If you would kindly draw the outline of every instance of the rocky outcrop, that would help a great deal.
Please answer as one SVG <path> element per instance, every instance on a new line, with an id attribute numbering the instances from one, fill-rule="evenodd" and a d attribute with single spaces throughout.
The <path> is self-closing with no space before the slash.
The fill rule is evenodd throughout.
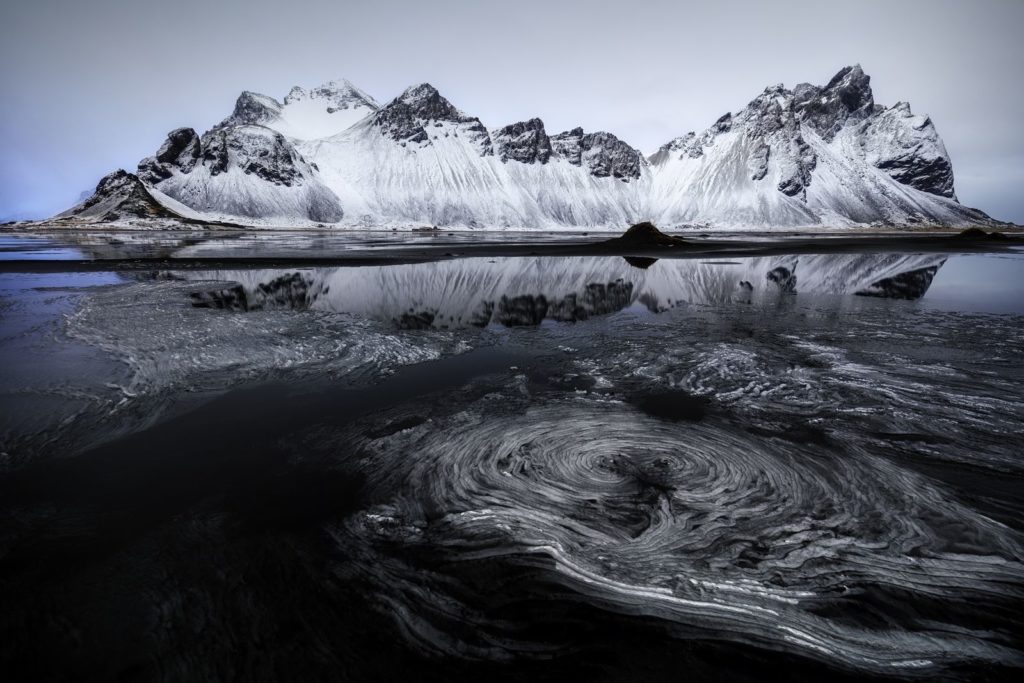
<path id="1" fill-rule="evenodd" d="M 930 118 L 912 114 L 909 103 L 901 102 L 890 108 L 884 110 L 866 122 L 861 133 L 863 150 L 868 161 L 876 167 L 885 171 L 898 182 L 932 194 L 955 199 L 953 169 L 947 151 Z"/>
<path id="2" fill-rule="evenodd" d="M 489 133 L 478 118 L 467 116 L 457 109 L 428 82 L 408 88 L 397 98 L 377 112 L 373 118 L 373 124 L 390 138 L 402 144 L 416 143 L 429 146 L 432 134 L 457 135 L 461 134 L 473 142 L 478 148 L 481 155 L 492 154 L 492 143 Z M 430 129 L 443 129 L 436 132 Z"/>
<path id="3" fill-rule="evenodd" d="M 523 163 L 536 163 L 547 164 L 553 153 L 551 141 L 545 131 L 543 122 L 538 118 L 534 118 L 527 121 L 508 125 L 498 130 L 492 135 L 492 139 L 496 153 L 502 161 L 514 160 Z"/>
<path id="4" fill-rule="evenodd" d="M 66 212 L 59 214 L 56 218 L 77 218 L 100 222 L 114 222 L 129 219 L 180 218 L 180 216 L 156 201 L 138 177 L 124 170 L 117 170 L 101 179 L 92 195 L 84 201 Z"/>
<path id="5" fill-rule="evenodd" d="M 647 164 L 641 153 L 615 136 L 608 132 L 585 133 L 581 127 L 561 133 L 551 138 L 552 147 L 557 154 L 574 165 L 584 167 L 594 176 L 600 178 L 610 177 L 627 182 L 640 178 L 642 168 Z"/>
<path id="6" fill-rule="evenodd" d="M 811 181 L 813 172 L 817 164 L 817 158 L 813 150 L 798 132 L 789 141 L 788 147 L 783 143 L 784 152 L 780 164 L 780 178 L 777 184 L 777 189 L 785 196 L 806 198 L 806 189 Z"/>
<path id="7" fill-rule="evenodd" d="M 837 133 L 850 121 L 861 121 L 877 113 L 870 84 L 870 77 L 864 73 L 859 65 L 844 67 L 822 89 L 806 83 L 797 86 L 792 93 L 787 93 L 792 99 L 792 107 L 801 123 L 805 124 L 827 141 L 833 140 Z"/>
<path id="8" fill-rule="evenodd" d="M 138 169 L 138 175 L 144 181 L 151 184 L 155 184 L 170 177 L 175 170 L 185 173 L 190 173 L 202 155 L 202 148 L 201 141 L 196 131 L 190 128 L 178 128 L 169 133 L 166 140 L 155 156 L 144 159 L 140 162 Z"/>
<path id="9" fill-rule="evenodd" d="M 199 162 L 212 177 L 227 172 L 229 168 L 236 167 L 245 174 L 254 174 L 263 180 L 278 185 L 290 186 L 300 184 L 308 166 L 296 149 L 283 135 L 263 126 L 251 124 L 240 124 L 228 126 L 221 125 L 209 131 L 201 138 L 190 127 L 173 130 L 156 155 L 139 162 L 138 177 L 155 186 L 177 173 L 190 174 Z"/>
<path id="10" fill-rule="evenodd" d="M 300 184 L 309 171 L 307 163 L 283 135 L 261 126 L 234 126 L 236 127 L 214 129 L 204 136 L 202 142 L 204 164 L 208 166 L 212 175 L 225 172 L 233 165 L 246 174 L 254 174 L 261 179 L 276 185 L 290 186 Z"/>
<path id="11" fill-rule="evenodd" d="M 264 125 L 277 119 L 281 115 L 282 106 L 273 98 L 249 91 L 245 91 L 237 98 L 233 113 L 218 125 L 225 127 L 241 125 Z"/>
<path id="12" fill-rule="evenodd" d="M 585 133 L 581 127 L 549 137 L 545 131 L 543 122 L 537 117 L 524 122 L 515 123 L 497 130 L 492 137 L 497 155 L 504 161 L 514 160 L 523 163 L 537 163 L 546 164 L 552 157 L 564 159 L 574 166 L 583 167 L 592 175 L 599 178 L 614 178 L 626 181 L 638 179 L 646 162 L 641 153 L 608 132 Z"/>

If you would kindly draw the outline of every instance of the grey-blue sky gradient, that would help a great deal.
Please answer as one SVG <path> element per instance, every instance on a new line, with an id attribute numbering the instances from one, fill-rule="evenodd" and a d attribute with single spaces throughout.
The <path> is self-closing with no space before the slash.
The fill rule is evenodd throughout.
<path id="1" fill-rule="evenodd" d="M 610 131 L 647 153 L 688 130 L 703 130 L 721 114 L 741 108 L 768 84 L 823 83 L 842 66 L 859 62 L 871 77 L 877 103 L 910 102 L 915 113 L 930 113 L 952 156 L 960 200 L 1002 219 L 1024 223 L 1024 93 L 1019 85 L 1024 68 L 1024 4 L 1021 0 L 837 2 L 631 2 L 439 0 L 423 2 L 308 0 L 271 1 L 13 0 L 0 7 L 0 67 L 4 94 L 0 101 L 0 217 L 45 217 L 71 205 L 104 174 L 120 166 L 132 170 L 140 158 L 153 153 L 171 128 L 190 125 L 201 132 L 229 114 L 240 90 L 249 89 L 282 98 L 292 85 L 310 86 L 344 76 L 384 103 L 412 84 L 429 80 L 457 106 L 493 127 L 539 115 L 551 131 L 575 127 Z"/>

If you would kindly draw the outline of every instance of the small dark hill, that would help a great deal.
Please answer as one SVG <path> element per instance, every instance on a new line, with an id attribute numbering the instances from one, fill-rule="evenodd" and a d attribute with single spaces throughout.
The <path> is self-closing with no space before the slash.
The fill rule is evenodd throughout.
<path id="1" fill-rule="evenodd" d="M 964 230 L 956 235 L 956 238 L 960 239 L 983 240 L 1004 240 L 1008 239 L 1006 235 L 998 231 L 987 232 L 980 228 L 976 227 L 972 227 Z"/>
<path id="2" fill-rule="evenodd" d="M 608 240 L 603 244 L 618 248 L 654 248 L 682 246 L 689 244 L 685 239 L 665 234 L 650 222 L 641 222 L 632 226 L 620 237 Z"/>

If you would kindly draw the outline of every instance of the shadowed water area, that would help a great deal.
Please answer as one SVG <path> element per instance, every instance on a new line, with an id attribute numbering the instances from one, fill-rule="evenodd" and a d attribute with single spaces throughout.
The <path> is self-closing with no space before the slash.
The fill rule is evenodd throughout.
<path id="1" fill-rule="evenodd" d="M 889 250 L 822 237 L 748 245 L 713 238 L 692 253 L 599 253 L 572 237 L 490 235 L 215 235 L 211 234 L 2 236 L 0 246 L 0 653 L 6 668 L 53 680 L 355 680 L 563 679 L 581 675 L 603 680 L 760 680 L 775 671 L 796 679 L 1015 679 L 1023 666 L 1024 520 L 1024 254 L 1015 245 L 903 240 Z"/>

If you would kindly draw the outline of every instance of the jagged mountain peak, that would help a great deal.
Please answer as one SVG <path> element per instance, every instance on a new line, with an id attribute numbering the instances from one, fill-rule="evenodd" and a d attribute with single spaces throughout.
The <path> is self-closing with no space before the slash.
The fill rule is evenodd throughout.
<path id="1" fill-rule="evenodd" d="M 790 95 L 790 91 L 785 86 L 782 82 L 772 85 L 766 86 L 759 97 L 786 95 Z"/>
<path id="2" fill-rule="evenodd" d="M 429 83 L 422 83 L 409 87 L 382 109 L 400 110 L 418 118 L 430 121 L 451 121 L 460 122 L 469 118 L 453 105 L 450 101 L 443 97 L 437 89 Z"/>
<path id="3" fill-rule="evenodd" d="M 396 99 L 411 104 L 423 100 L 441 97 L 439 91 L 433 85 L 428 82 L 418 84 L 407 87 Z"/>
<path id="4" fill-rule="evenodd" d="M 869 86 L 870 78 L 863 70 L 860 64 L 856 64 L 843 67 L 836 73 L 824 87 L 823 90 L 832 90 L 852 87 L 861 88 Z"/>
<path id="5" fill-rule="evenodd" d="M 479 119 L 466 115 L 440 94 L 436 88 L 428 83 L 422 83 L 408 88 L 400 95 L 374 114 L 373 124 L 388 137 L 404 146 L 411 144 L 431 145 L 431 136 L 426 127 L 442 127 L 446 124 L 454 124 L 456 129 L 448 134 L 462 135 L 471 141 L 481 156 L 489 156 L 493 150 L 490 135 Z"/>
<path id="6" fill-rule="evenodd" d="M 241 218 L 258 221 L 270 218 L 295 218 L 316 222 L 338 222 L 344 214 L 335 195 L 320 182 L 314 164 L 308 163 L 296 147 L 294 141 L 268 125 L 256 123 L 231 123 L 215 127 L 200 137 L 193 129 L 183 128 L 172 131 L 156 155 L 142 160 L 138 172 L 141 179 L 168 197 L 199 213 L 230 220 Z"/>
<path id="7" fill-rule="evenodd" d="M 232 114 L 218 125 L 223 126 L 247 124 L 262 124 L 270 122 L 278 118 L 281 114 L 282 104 L 272 97 L 251 91 L 246 90 L 241 93 L 236 101 Z"/>
<path id="8" fill-rule="evenodd" d="M 862 120 L 875 112 L 875 106 L 869 76 L 865 74 L 859 65 L 842 68 L 824 87 L 805 91 L 801 100 L 795 104 L 801 121 L 811 127 L 826 140 L 831 140 L 849 120 Z"/>
<path id="9" fill-rule="evenodd" d="M 293 87 L 284 99 L 284 105 L 289 105 L 311 100 L 323 100 L 329 113 L 342 109 L 348 109 L 354 107 L 364 107 L 374 110 L 378 109 L 380 105 L 368 94 L 354 85 L 347 79 L 329 81 L 313 88 Z"/>
<path id="10" fill-rule="evenodd" d="M 801 82 L 790 91 L 782 82 L 768 86 L 743 109 L 735 114 L 727 111 L 699 137 L 692 132 L 668 142 L 650 158 L 652 163 L 661 163 L 668 153 L 681 150 L 686 154 L 695 158 L 701 155 L 705 146 L 712 144 L 716 136 L 731 130 L 735 121 L 758 121 L 761 126 L 771 132 L 792 122 L 805 124 L 829 142 L 850 121 L 861 121 L 876 112 L 869 77 L 858 64 L 841 68 L 824 87 Z"/>

